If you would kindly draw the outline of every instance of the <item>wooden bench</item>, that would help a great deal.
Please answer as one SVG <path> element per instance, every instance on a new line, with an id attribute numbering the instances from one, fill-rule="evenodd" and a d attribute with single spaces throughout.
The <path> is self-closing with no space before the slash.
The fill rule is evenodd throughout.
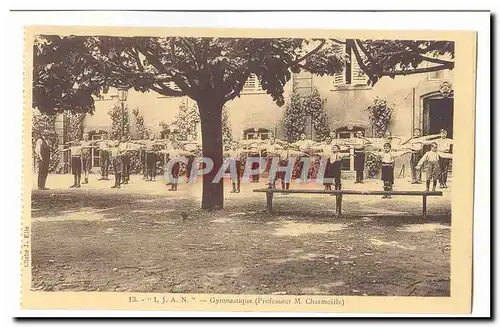
<path id="1" fill-rule="evenodd" d="M 267 205 L 267 211 L 270 215 L 273 211 L 272 204 L 274 193 L 285 194 L 330 194 L 335 195 L 336 201 L 336 215 L 340 217 L 342 208 L 342 199 L 343 195 L 384 195 L 415 196 L 422 196 L 423 202 L 422 201 L 423 209 L 423 218 L 427 217 L 427 196 L 441 196 L 443 195 L 441 191 L 372 191 L 350 190 L 322 190 L 300 189 L 291 189 L 285 190 L 273 188 L 264 188 L 262 189 L 254 189 L 253 192 L 259 192 L 266 193 Z"/>

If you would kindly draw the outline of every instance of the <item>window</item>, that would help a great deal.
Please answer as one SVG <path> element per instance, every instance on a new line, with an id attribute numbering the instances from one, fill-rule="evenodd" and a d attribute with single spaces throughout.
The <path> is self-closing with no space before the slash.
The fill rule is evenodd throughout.
<path id="1" fill-rule="evenodd" d="M 169 137 L 170 131 L 168 130 L 162 130 L 160 133 L 160 139 L 168 139 Z"/>
<path id="2" fill-rule="evenodd" d="M 245 92 L 249 93 L 253 92 L 260 91 L 262 90 L 260 82 L 258 78 L 255 74 L 251 74 L 248 78 L 244 86 L 242 91 Z"/>
<path id="3" fill-rule="evenodd" d="M 342 72 L 336 73 L 334 75 L 334 86 L 346 85 L 346 81 L 345 77 L 346 77 L 345 71 L 345 67 Z"/>
<path id="4" fill-rule="evenodd" d="M 272 134 L 270 130 L 265 128 L 251 128 L 244 130 L 244 139 L 246 140 L 254 138 L 254 134 L 255 134 L 259 135 L 262 140 L 264 140 L 269 139 L 269 138 L 271 135 Z"/>
<path id="5" fill-rule="evenodd" d="M 346 45 L 347 46 L 340 48 L 339 46 L 338 54 L 346 58 L 344 68 L 342 72 L 336 73 L 334 75 L 334 86 L 357 85 L 368 85 L 368 77 L 366 73 L 362 70 L 359 64 L 353 51 L 350 46 Z"/>

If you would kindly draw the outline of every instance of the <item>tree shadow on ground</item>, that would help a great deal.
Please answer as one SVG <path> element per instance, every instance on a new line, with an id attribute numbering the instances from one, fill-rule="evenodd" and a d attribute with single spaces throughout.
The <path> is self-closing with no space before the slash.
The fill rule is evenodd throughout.
<path id="1" fill-rule="evenodd" d="M 234 198 L 227 199 L 225 210 L 207 213 L 198 209 L 199 201 L 181 194 L 168 196 L 124 193 L 109 194 L 97 191 L 65 191 L 32 193 L 33 236 L 32 240 L 33 284 L 37 290 L 54 291 L 116 291 L 222 293 L 241 294 L 270 294 L 280 292 L 291 294 L 304 294 L 438 296 L 449 296 L 449 203 L 435 203 L 432 209 L 435 214 L 423 222 L 413 212 L 418 212 L 418 203 L 395 201 L 389 203 L 351 202 L 348 215 L 335 219 L 328 203 L 324 206 L 325 199 L 288 199 L 277 205 L 278 213 L 272 216 L 264 214 L 262 197 Z M 407 215 L 393 214 L 409 210 Z M 54 216 L 62 219 L 53 222 Z"/>

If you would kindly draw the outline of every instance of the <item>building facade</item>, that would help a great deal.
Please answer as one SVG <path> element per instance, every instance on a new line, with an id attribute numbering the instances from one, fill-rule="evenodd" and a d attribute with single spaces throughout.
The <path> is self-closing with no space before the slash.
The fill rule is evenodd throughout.
<path id="1" fill-rule="evenodd" d="M 375 136 L 366 109 L 377 96 L 385 99 L 395 108 L 388 128 L 394 135 L 404 139 L 410 136 L 414 128 L 420 128 L 425 135 L 438 133 L 441 128 L 447 129 L 450 137 L 453 138 L 453 93 L 452 86 L 453 72 L 448 70 L 404 76 L 398 76 L 394 78 L 384 77 L 373 87 L 368 85 L 368 79 L 353 59 L 342 72 L 333 76 L 318 76 L 305 72 L 294 74 L 293 78 L 285 87 L 285 99 L 289 99 L 292 91 L 307 93 L 316 88 L 325 100 L 324 109 L 328 117 L 328 123 L 331 131 L 335 131 L 338 138 L 352 138 L 355 132 L 361 130 L 368 136 Z M 282 123 L 285 107 L 278 107 L 267 93 L 263 91 L 256 76 L 250 76 L 240 96 L 226 104 L 234 140 L 243 140 L 257 131 L 265 139 L 271 134 L 283 139 Z M 141 93 L 130 90 L 126 101 L 132 136 L 137 134 L 132 117 L 132 109 L 138 109 L 143 116 L 146 127 L 160 138 L 166 136 L 160 122 L 168 124 L 174 120 L 179 111 L 179 106 L 183 101 L 192 106 L 193 101 L 187 97 L 166 97 L 153 92 Z M 95 111 L 93 115 L 86 115 L 84 122 L 84 128 L 90 135 L 92 139 L 98 139 L 107 131 L 112 123 L 107 111 L 118 102 L 118 95 L 116 90 L 111 89 L 104 97 L 95 101 Z M 409 176 L 408 156 L 397 161 L 395 173 L 399 176 Z M 345 162 L 344 167 L 347 177 L 353 169 L 352 162 Z M 58 119 L 58 133 L 64 132 L 64 119 Z M 99 163 L 99 153 L 95 151 L 93 163 L 97 167 Z M 309 137 L 314 138 L 313 128 L 305 127 Z"/>

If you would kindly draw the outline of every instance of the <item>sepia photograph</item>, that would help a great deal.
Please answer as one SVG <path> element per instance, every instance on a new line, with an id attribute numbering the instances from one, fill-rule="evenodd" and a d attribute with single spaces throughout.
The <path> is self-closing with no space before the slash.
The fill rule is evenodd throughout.
<path id="1" fill-rule="evenodd" d="M 340 310 L 350 298 L 451 299 L 452 291 L 452 269 L 453 234 L 458 222 L 472 226 L 472 194 L 464 193 L 464 186 L 472 185 L 473 165 L 467 166 L 473 152 L 474 100 L 467 91 L 461 101 L 454 100 L 461 88 L 474 89 L 474 75 L 469 73 L 475 66 L 475 56 L 458 55 L 458 43 L 466 53 L 475 53 L 475 34 L 446 32 L 402 34 L 330 31 L 297 33 L 261 32 L 150 29 L 153 33 L 127 28 L 34 27 L 26 28 L 25 89 L 25 149 L 24 164 L 29 174 L 23 232 L 28 243 L 22 257 L 27 296 L 46 296 L 124 294 L 119 307 L 139 303 L 163 308 L 186 305 L 207 306 L 211 311 L 230 304 L 242 310 L 259 309 L 259 305 L 279 305 L 281 311 L 302 304 L 304 311 Z M 461 261 L 466 274 L 471 268 L 470 254 L 463 250 L 453 258 Z M 464 197 L 465 210 L 455 208 Z M 471 247 L 468 236 L 461 239 Z"/>

